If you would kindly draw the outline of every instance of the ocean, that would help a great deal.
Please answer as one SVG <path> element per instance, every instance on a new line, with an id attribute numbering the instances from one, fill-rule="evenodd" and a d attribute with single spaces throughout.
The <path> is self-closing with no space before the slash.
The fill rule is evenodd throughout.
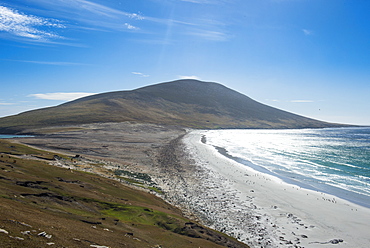
<path id="1" fill-rule="evenodd" d="M 27 135 L 12 135 L 0 134 L 0 139 L 4 139 L 15 138 L 32 137 L 33 136 Z"/>
<path id="2" fill-rule="evenodd" d="M 244 165 L 249 166 L 258 171 L 273 175 L 289 183 L 320 192 L 328 193 L 366 207 L 370 208 L 370 128 L 328 128 L 325 129 L 266 130 L 213 130 L 205 131 L 202 141 L 215 147 L 222 154 Z"/>

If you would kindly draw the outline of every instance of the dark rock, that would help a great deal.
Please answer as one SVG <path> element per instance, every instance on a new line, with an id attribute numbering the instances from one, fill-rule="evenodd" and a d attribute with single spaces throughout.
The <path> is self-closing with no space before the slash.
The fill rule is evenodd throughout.
<path id="1" fill-rule="evenodd" d="M 33 188 L 40 189 L 49 189 L 46 187 L 41 186 L 39 185 L 47 182 L 42 181 L 16 181 L 16 184 L 23 187 Z"/>
<path id="2" fill-rule="evenodd" d="M 338 244 L 344 241 L 341 239 L 332 239 L 334 240 L 330 240 L 329 243 L 334 244 Z"/>
<path id="3" fill-rule="evenodd" d="M 91 224 L 94 225 L 102 224 L 102 222 L 97 222 L 85 220 L 79 220 L 85 223 Z"/>

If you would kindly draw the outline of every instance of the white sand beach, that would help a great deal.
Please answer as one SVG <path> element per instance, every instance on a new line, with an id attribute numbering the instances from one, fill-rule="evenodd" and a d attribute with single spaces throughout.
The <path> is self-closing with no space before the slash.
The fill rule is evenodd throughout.
<path id="1" fill-rule="evenodd" d="M 157 184 L 166 194 L 159 195 L 180 208 L 189 216 L 212 228 L 233 236 L 252 247 L 274 248 L 279 247 L 326 247 L 367 248 L 370 243 L 370 209 L 362 207 L 330 195 L 301 188 L 295 185 L 288 184 L 277 178 L 254 170 L 222 155 L 212 146 L 201 142 L 203 131 L 190 131 L 181 139 L 184 130 L 170 129 L 159 126 L 132 124 L 110 124 L 84 125 L 54 136 L 29 138 L 22 141 L 27 144 L 45 149 L 65 151 L 81 154 L 85 157 L 102 159 L 114 164 L 118 163 L 125 170 L 135 169 L 140 172 L 149 173 Z"/>
<path id="2" fill-rule="evenodd" d="M 202 131 L 192 131 L 183 138 L 187 152 L 195 161 L 197 170 L 192 175 L 184 176 L 181 180 L 163 185 L 165 191 L 173 192 L 171 201 L 195 214 L 203 223 L 215 229 L 226 233 L 254 247 L 342 247 L 351 248 L 368 247 L 370 243 L 370 209 L 349 202 L 330 195 L 305 189 L 294 185 L 288 184 L 279 179 L 269 175 L 261 173 L 225 157 L 217 152 L 215 148 L 201 142 Z"/>

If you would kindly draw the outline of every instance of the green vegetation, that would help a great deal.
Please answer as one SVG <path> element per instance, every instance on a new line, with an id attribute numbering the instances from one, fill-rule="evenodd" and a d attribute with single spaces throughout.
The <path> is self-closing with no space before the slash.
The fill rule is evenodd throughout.
<path id="1" fill-rule="evenodd" d="M 129 177 L 141 180 L 149 183 L 153 183 L 152 179 L 151 178 L 148 174 L 144 173 L 134 173 L 129 171 L 121 170 L 118 169 L 114 171 L 114 174 L 118 176 L 123 175 L 129 176 Z"/>
<path id="2" fill-rule="evenodd" d="M 0 149 L 1 147 L 0 153 L 4 154 L 15 155 L 30 155 L 36 158 L 44 159 L 49 160 L 53 160 L 56 156 L 63 159 L 70 159 L 69 157 L 62 154 L 60 154 L 52 153 L 30 147 L 22 144 L 12 143 L 2 139 L 0 139 Z M 0 156 L 4 156 L 5 155 L 0 155 Z"/>
<path id="3" fill-rule="evenodd" d="M 163 194 L 163 191 L 154 183 L 149 175 L 145 173 L 136 173 L 128 171 L 118 169 L 113 172 L 116 176 L 116 177 L 130 184 L 147 189 L 148 189 L 155 192 L 159 194 Z M 124 177 L 120 175 L 125 175 L 129 177 Z"/>
<path id="4" fill-rule="evenodd" d="M 183 217 L 180 211 L 152 194 L 130 188 L 113 180 L 103 178 L 93 174 L 51 166 L 47 163 L 54 154 L 14 143 L 4 140 L 0 140 L 0 216 L 0 227 L 9 233 L 0 233 L 0 247 L 46 247 L 48 243 L 54 243 L 56 247 L 89 247 L 93 245 L 99 245 L 111 247 L 218 247 L 226 246 L 235 247 L 247 247 L 233 239 L 214 231 L 201 226 Z M 151 178 L 139 173 L 129 176 L 136 176 L 142 180 Z M 46 237 L 38 234 L 43 232 L 50 236 Z"/>
<path id="5" fill-rule="evenodd" d="M 138 181 L 130 178 L 118 176 L 116 177 L 118 178 L 129 183 L 134 184 L 140 186 L 144 185 L 144 183 Z"/>
<path id="6" fill-rule="evenodd" d="M 149 187 L 147 188 L 158 193 L 159 194 L 164 194 L 164 193 L 160 188 L 156 187 Z"/>

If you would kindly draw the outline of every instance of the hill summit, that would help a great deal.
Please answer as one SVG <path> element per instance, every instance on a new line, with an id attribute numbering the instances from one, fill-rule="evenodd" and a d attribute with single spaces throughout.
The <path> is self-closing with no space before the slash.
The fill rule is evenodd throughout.
<path id="1" fill-rule="evenodd" d="M 15 133 L 24 132 L 29 129 L 50 126 L 70 125 L 103 122 L 122 122 L 127 121 L 168 125 L 175 125 L 192 128 L 207 129 L 234 128 L 311 128 L 334 127 L 343 125 L 324 122 L 297 115 L 262 104 L 238 92 L 217 83 L 187 79 L 157 84 L 129 91 L 121 91 L 98 94 L 82 98 L 53 107 L 46 108 L 25 112 L 17 115 L 6 117 L 0 119 L 0 133 Z"/>

